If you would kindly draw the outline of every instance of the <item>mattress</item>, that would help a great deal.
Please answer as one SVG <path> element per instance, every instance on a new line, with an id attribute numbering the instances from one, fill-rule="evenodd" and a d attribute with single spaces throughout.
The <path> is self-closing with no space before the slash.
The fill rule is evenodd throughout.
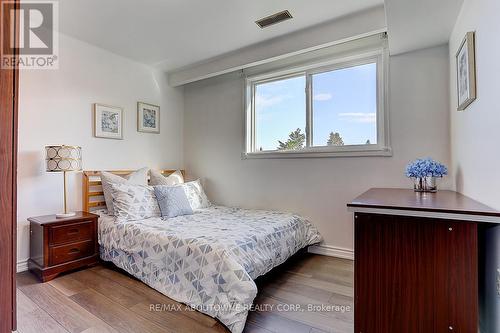
<path id="1" fill-rule="evenodd" d="M 253 280 L 281 264 L 302 248 L 319 242 L 321 238 L 316 228 L 305 219 L 297 215 L 273 211 L 253 210 L 213 206 L 190 215 L 167 219 L 153 218 L 137 221 L 119 222 L 113 217 L 100 212 L 99 225 L 99 234 L 100 254 L 102 259 L 111 262 L 165 295 L 220 320 L 232 333 L 239 333 L 243 331 L 248 312 L 257 293 L 257 287 Z"/>

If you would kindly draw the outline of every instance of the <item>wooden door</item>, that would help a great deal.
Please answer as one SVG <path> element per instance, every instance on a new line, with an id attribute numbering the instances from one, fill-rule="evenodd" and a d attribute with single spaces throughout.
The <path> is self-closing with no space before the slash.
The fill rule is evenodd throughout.
<path id="1" fill-rule="evenodd" d="M 383 215 L 356 214 L 355 223 L 355 333 L 379 333 L 402 332 L 408 333 L 457 332 L 474 332 L 477 325 L 477 228 L 475 223 L 461 222 Z"/>
<path id="2" fill-rule="evenodd" d="M 0 68 L 0 75 L 0 333 L 9 332 L 16 329 L 16 313 L 15 309 L 16 303 L 15 279 L 16 265 L 16 173 L 17 151 L 17 105 L 18 83 L 18 70 Z M 11 16 L 8 6 L 17 6 L 18 4 L 5 5 L 9 1 L 1 0 L 2 12 L 2 36 L 4 41 L 2 49 L 0 49 L 1 55 L 7 54 L 6 47 L 18 44 L 9 44 L 12 37 L 10 26 L 17 27 L 17 23 L 10 20 L 17 20 L 15 15 Z M 13 36 L 17 36 L 16 32 Z"/>

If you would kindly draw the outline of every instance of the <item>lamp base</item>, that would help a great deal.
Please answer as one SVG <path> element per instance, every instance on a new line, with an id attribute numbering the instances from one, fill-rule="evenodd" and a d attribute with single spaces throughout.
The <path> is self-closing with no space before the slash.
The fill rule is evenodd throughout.
<path id="1" fill-rule="evenodd" d="M 56 214 L 56 218 L 66 218 L 71 217 L 76 215 L 76 213 L 74 212 L 70 212 L 68 213 L 64 213 Z"/>

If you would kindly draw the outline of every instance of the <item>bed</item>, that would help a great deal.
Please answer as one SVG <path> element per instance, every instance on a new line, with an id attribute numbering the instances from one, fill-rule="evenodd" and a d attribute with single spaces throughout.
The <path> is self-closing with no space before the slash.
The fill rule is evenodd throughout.
<path id="1" fill-rule="evenodd" d="M 180 216 L 164 220 L 156 217 L 137 221 L 117 222 L 115 218 L 106 214 L 103 201 L 98 201 L 102 192 L 94 190 L 99 187 L 98 172 L 87 170 L 84 174 L 84 207 L 95 209 L 100 214 L 99 223 L 99 241 L 101 258 L 114 264 L 170 298 L 190 306 L 221 321 L 232 333 L 239 333 L 243 331 L 248 312 L 257 293 L 257 288 L 254 280 L 284 262 L 299 250 L 320 241 L 320 235 L 314 226 L 298 215 L 273 211 L 255 210 L 214 206 L 196 211 L 194 215 Z M 176 170 L 164 170 L 163 174 L 168 174 Z"/>

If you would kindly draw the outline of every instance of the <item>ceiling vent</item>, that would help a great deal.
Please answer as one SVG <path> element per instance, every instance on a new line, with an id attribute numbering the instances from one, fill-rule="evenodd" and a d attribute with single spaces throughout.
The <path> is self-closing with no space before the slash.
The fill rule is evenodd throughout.
<path id="1" fill-rule="evenodd" d="M 261 28 L 265 28 L 272 25 L 276 24 L 289 19 L 293 18 L 289 11 L 288 10 L 284 10 L 284 11 L 268 16 L 256 21 L 255 23 Z"/>

